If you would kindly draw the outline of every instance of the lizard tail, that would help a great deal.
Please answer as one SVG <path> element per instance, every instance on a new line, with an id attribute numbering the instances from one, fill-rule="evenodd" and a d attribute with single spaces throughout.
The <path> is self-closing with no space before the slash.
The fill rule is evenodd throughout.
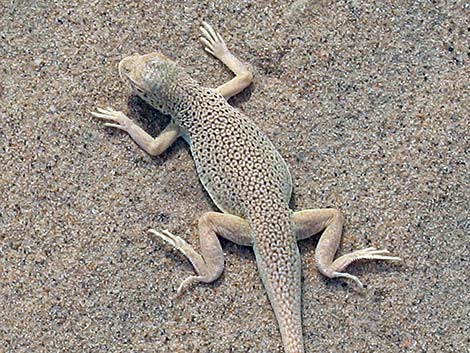
<path id="1" fill-rule="evenodd" d="M 254 225 L 254 232 L 257 233 L 255 239 L 254 250 L 261 279 L 264 285 L 277 319 L 281 334 L 284 347 L 285 353 L 304 353 L 301 317 L 301 260 L 294 233 L 291 229 L 290 220 L 286 218 L 285 227 L 276 230 L 269 227 L 270 222 L 258 226 Z M 271 232 L 267 234 L 266 230 L 271 228 Z M 274 224 L 279 225 L 279 218 Z"/>

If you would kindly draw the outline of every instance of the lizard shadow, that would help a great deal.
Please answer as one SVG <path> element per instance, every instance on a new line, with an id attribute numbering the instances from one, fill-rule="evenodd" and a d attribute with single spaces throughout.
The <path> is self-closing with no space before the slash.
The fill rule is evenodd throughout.
<path id="1" fill-rule="evenodd" d="M 168 115 L 163 114 L 136 95 L 133 95 L 129 97 L 127 104 L 133 120 L 137 122 L 149 134 L 153 137 L 157 137 L 166 126 L 170 123 L 171 117 Z M 181 139 L 177 139 L 165 152 L 158 156 L 152 157 L 152 160 L 159 166 L 169 159 L 170 159 L 179 151 L 185 148 L 184 143 Z"/>
<path id="2" fill-rule="evenodd" d="M 256 89 L 256 84 L 252 83 L 242 91 L 228 100 L 228 103 L 232 106 L 236 108 L 240 105 L 245 103 L 250 100 L 254 90 Z"/>

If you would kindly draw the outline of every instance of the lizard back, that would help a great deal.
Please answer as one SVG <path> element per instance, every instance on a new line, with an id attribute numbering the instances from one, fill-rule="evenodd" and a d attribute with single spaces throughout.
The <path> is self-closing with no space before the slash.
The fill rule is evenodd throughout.
<path id="1" fill-rule="evenodd" d="M 190 146 L 200 180 L 212 199 L 221 210 L 244 217 L 249 217 L 250 209 L 257 206 L 257 200 L 263 200 L 263 208 L 270 207 L 276 199 L 283 204 L 287 204 L 291 196 L 292 186 L 291 176 L 285 161 L 264 133 L 250 119 L 226 102 L 223 96 L 211 89 L 200 86 L 194 83 L 191 88 L 191 93 L 187 107 L 175 115 L 175 121 L 184 128 L 184 137 Z"/>

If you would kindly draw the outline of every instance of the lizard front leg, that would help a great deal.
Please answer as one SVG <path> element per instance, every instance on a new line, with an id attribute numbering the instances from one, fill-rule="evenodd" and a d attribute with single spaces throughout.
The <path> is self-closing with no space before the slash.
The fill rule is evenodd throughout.
<path id="1" fill-rule="evenodd" d="M 180 129 L 178 125 L 174 124 L 169 124 L 160 134 L 156 139 L 151 136 L 136 124 L 123 113 L 119 111 L 116 111 L 109 107 L 105 109 L 97 108 L 98 112 L 90 112 L 94 117 L 106 121 L 105 126 L 119 129 L 127 132 L 136 143 L 147 153 L 152 156 L 157 156 L 164 152 L 180 135 Z"/>
<path id="2" fill-rule="evenodd" d="M 199 39 L 205 46 L 205 50 L 220 60 L 236 75 L 232 80 L 216 88 L 216 90 L 220 93 L 227 99 L 237 94 L 250 85 L 253 79 L 253 75 L 244 64 L 231 54 L 220 34 L 215 31 L 212 26 L 205 22 L 203 24 L 200 28 L 203 36 Z"/>
<path id="3" fill-rule="evenodd" d="M 185 279 L 180 285 L 177 291 L 177 295 L 180 296 L 188 285 L 198 282 L 210 283 L 216 280 L 222 274 L 224 267 L 224 255 L 217 235 L 221 236 L 234 242 L 240 245 L 251 246 L 253 242 L 249 225 L 247 221 L 239 217 L 233 215 L 214 212 L 207 212 L 199 219 L 198 226 L 200 246 L 200 254 L 189 244 L 183 239 L 165 230 L 161 232 L 150 228 L 149 232 L 170 244 L 186 256 L 192 264 L 197 274 L 196 276 L 191 276 Z"/>
<path id="4" fill-rule="evenodd" d="M 363 285 L 357 277 L 342 271 L 353 262 L 362 259 L 401 261 L 400 257 L 391 256 L 390 252 L 386 250 L 378 250 L 372 247 L 359 250 L 341 256 L 336 259 L 334 257 L 339 246 L 341 240 L 344 217 L 337 209 L 316 209 L 312 210 L 305 210 L 294 213 L 291 218 L 295 228 L 298 240 L 307 238 L 324 230 L 321 236 L 316 249 L 315 257 L 319 271 L 324 275 L 330 278 L 342 277 L 351 279 L 357 283 L 361 288 Z"/>

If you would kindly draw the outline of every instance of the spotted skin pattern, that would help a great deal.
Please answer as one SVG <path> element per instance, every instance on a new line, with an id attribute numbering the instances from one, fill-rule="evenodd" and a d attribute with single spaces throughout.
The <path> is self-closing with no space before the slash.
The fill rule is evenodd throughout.
<path id="1" fill-rule="evenodd" d="M 171 115 L 173 121 L 155 140 L 122 113 L 109 108 L 92 113 L 95 117 L 105 121 L 106 126 L 120 129 L 127 132 L 141 148 L 151 155 L 159 155 L 180 136 L 189 144 L 199 178 L 210 196 L 223 213 L 207 212 L 199 219 L 200 251 L 196 250 L 183 239 L 167 231 L 148 230 L 155 236 L 180 250 L 192 263 L 197 274 L 184 280 L 178 290 L 179 296 L 190 283 L 201 282 L 209 283 L 216 280 L 224 270 L 223 253 L 217 236 L 222 236 L 239 244 L 253 246 L 259 272 L 279 324 L 284 349 L 286 353 L 305 353 L 302 334 L 301 313 L 301 263 L 297 241 L 323 231 L 315 255 L 317 265 L 321 273 L 330 278 L 341 277 L 350 279 L 363 286 L 356 277 L 342 271 L 352 262 L 360 259 L 399 260 L 387 251 L 370 248 L 356 251 L 333 259 L 340 242 L 344 219 L 339 211 L 332 209 L 320 209 L 292 212 L 288 206 L 292 191 L 292 179 L 286 163 L 265 134 L 247 117 L 227 103 L 227 99 L 241 91 L 251 83 L 252 75 L 243 63 L 231 54 L 220 35 L 208 24 L 203 22 L 201 39 L 206 51 L 221 60 L 236 75 L 231 81 L 213 89 L 201 86 L 173 61 L 158 52 L 144 55 L 135 54 L 123 59 L 119 65 L 119 74 L 142 99 L 163 113 Z"/>

